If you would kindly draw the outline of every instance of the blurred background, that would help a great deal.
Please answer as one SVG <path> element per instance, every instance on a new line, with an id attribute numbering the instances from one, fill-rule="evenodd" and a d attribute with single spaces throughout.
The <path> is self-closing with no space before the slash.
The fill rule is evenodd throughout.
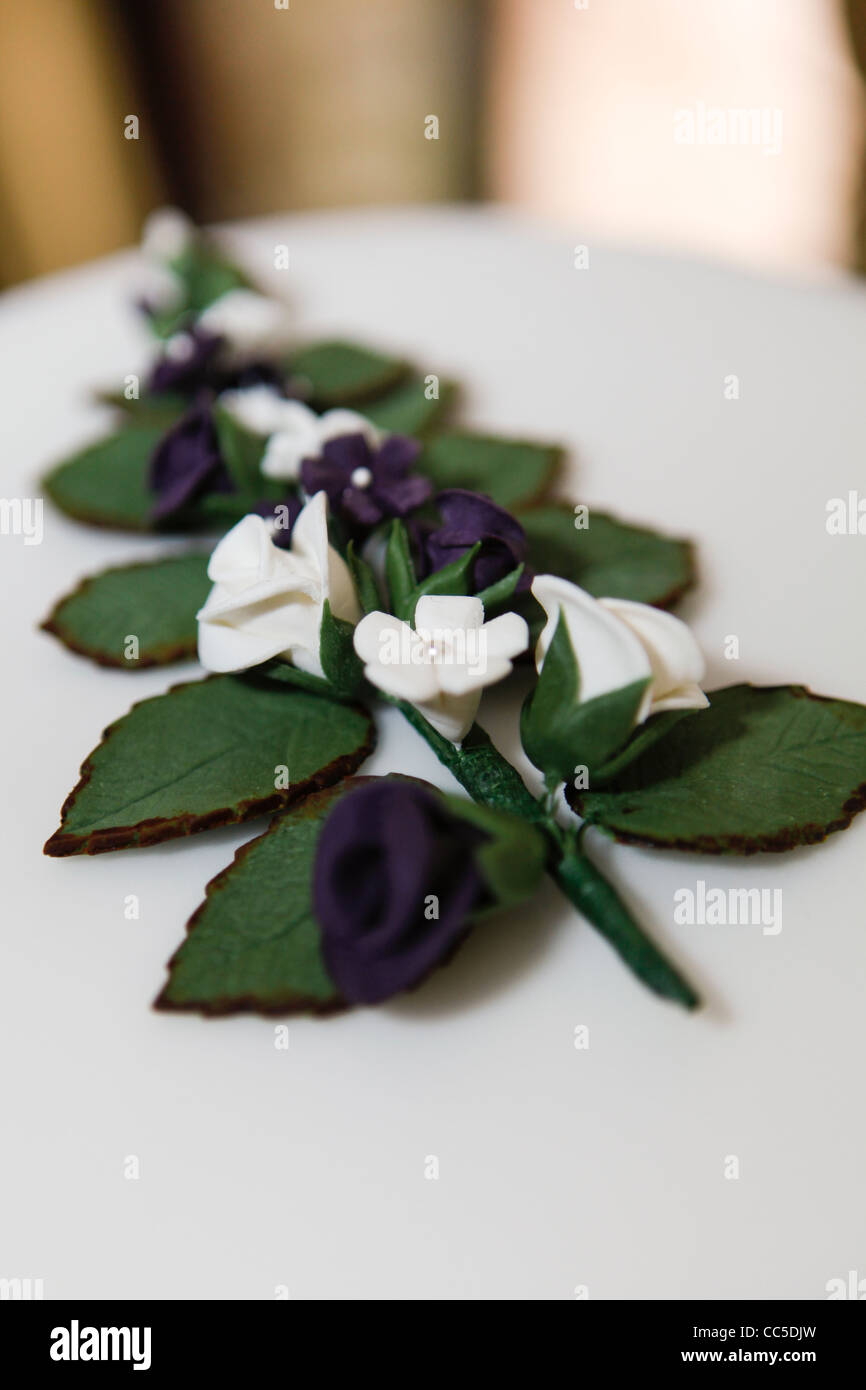
<path id="1" fill-rule="evenodd" d="M 681 250 L 799 274 L 864 265 L 866 0 L 155 0 L 2 0 L 0 10 L 0 283 L 9 284 L 134 243 L 147 210 L 175 202 L 203 223 L 294 209 L 492 199 L 517 206 L 580 235 Z"/>

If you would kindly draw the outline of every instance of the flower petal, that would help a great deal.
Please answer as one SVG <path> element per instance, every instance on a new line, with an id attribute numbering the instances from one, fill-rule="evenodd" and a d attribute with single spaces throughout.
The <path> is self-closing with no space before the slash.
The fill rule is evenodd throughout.
<path id="1" fill-rule="evenodd" d="M 347 409 L 336 408 L 327 411 L 318 418 L 318 439 L 320 444 L 343 435 L 361 434 L 369 443 L 378 444 L 382 436 L 380 432 L 369 419 L 358 413 Z"/>
<path id="2" fill-rule="evenodd" d="M 532 583 L 532 593 L 548 614 L 548 620 L 537 644 L 536 665 L 540 671 L 562 611 L 579 667 L 579 700 L 583 702 L 653 675 L 650 660 L 640 640 L 631 628 L 600 602 L 572 583 L 553 575 L 538 575 Z"/>
<path id="3" fill-rule="evenodd" d="M 488 658 L 513 658 L 526 650 L 529 642 L 529 629 L 525 620 L 518 614 L 510 612 L 484 623 L 482 630 L 486 651 Z"/>
<path id="4" fill-rule="evenodd" d="M 484 613 L 482 601 L 476 597 L 456 595 L 424 595 L 417 602 L 414 617 L 416 629 L 448 631 L 479 629 L 483 623 Z"/>
<path id="5" fill-rule="evenodd" d="M 218 397 L 218 404 L 240 425 L 252 432 L 264 436 L 269 436 L 280 430 L 284 416 L 283 407 L 290 404 L 273 386 L 258 383 L 252 386 L 225 391 Z"/>
<path id="6" fill-rule="evenodd" d="M 478 690 L 459 695 L 441 694 L 436 699 L 418 703 L 418 709 L 438 733 L 456 745 L 460 744 L 473 725 L 482 693 Z"/>
<path id="7" fill-rule="evenodd" d="M 709 707 L 710 703 L 709 699 L 697 684 L 689 684 L 672 691 L 662 698 L 652 700 L 651 713 L 655 714 L 666 710 L 689 709 L 700 709 Z"/>
<path id="8" fill-rule="evenodd" d="M 271 555 L 272 545 L 268 528 L 263 518 L 249 513 L 231 529 L 216 546 L 210 558 L 207 569 L 208 577 L 215 583 L 235 581 L 239 574 L 249 575 L 250 581 L 267 578 L 273 571 L 277 559 Z"/>
<path id="9" fill-rule="evenodd" d="M 695 638 L 686 624 L 668 612 L 636 602 L 618 599 L 600 599 L 601 605 L 628 626 L 641 642 L 647 653 L 652 668 L 653 682 L 652 693 L 654 709 L 658 701 L 674 694 L 680 687 L 698 685 L 706 672 L 704 658 Z"/>

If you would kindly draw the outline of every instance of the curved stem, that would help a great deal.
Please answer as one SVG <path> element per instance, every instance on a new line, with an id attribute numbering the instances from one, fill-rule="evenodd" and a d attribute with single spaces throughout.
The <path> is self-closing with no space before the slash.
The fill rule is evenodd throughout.
<path id="1" fill-rule="evenodd" d="M 606 939 L 633 973 L 656 993 L 691 1009 L 700 1003 L 698 995 L 641 928 L 613 886 L 587 856 L 583 845 L 585 825 L 574 831 L 556 824 L 551 796 L 540 800 L 531 794 L 517 770 L 497 750 L 487 734 L 475 724 L 460 748 L 436 732 L 415 707 L 403 701 L 391 700 L 476 802 L 513 813 L 540 826 L 545 831 L 550 848 L 549 872 L 570 902 Z"/>

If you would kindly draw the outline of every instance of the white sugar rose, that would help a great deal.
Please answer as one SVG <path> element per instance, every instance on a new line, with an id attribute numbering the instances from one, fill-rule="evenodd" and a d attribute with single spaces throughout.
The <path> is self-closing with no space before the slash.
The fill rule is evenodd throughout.
<path id="1" fill-rule="evenodd" d="M 665 710 L 706 708 L 710 703 L 699 686 L 705 671 L 704 658 L 690 630 L 681 620 L 662 610 L 636 602 L 610 598 L 596 599 L 573 583 L 552 575 L 536 575 L 531 591 L 548 615 L 536 648 L 536 664 L 539 672 L 562 613 L 579 668 L 579 697 L 581 703 L 641 680 L 650 680 L 636 718 L 639 724 L 651 715 Z"/>
<path id="2" fill-rule="evenodd" d="M 247 515 L 216 545 L 207 570 L 214 587 L 198 615 L 198 655 L 205 668 L 218 673 L 243 670 L 278 656 L 315 676 L 324 676 L 319 655 L 321 622 L 326 599 L 334 616 L 354 623 L 361 615 L 350 573 L 342 557 L 329 545 L 327 527 L 327 498 L 320 492 L 305 505 L 294 526 L 290 551 L 274 546 L 269 527 L 260 516 Z"/>
<path id="3" fill-rule="evenodd" d="M 286 307 L 278 301 L 246 288 L 234 288 L 221 295 L 205 308 L 198 317 L 197 325 L 202 332 L 223 339 L 221 358 L 226 365 L 240 364 L 259 359 L 269 359 L 287 350 L 290 340 L 290 325 Z"/>
<path id="4" fill-rule="evenodd" d="M 411 702 L 440 734 L 459 746 L 475 720 L 483 688 L 504 678 L 512 669 L 512 659 L 526 649 L 529 637 L 526 621 L 512 612 L 485 623 L 483 604 L 478 597 L 446 596 L 424 596 L 415 605 L 415 628 L 391 615 L 376 611 L 365 616 L 355 629 L 354 646 L 365 665 L 365 675 L 372 684 L 393 697 Z"/>

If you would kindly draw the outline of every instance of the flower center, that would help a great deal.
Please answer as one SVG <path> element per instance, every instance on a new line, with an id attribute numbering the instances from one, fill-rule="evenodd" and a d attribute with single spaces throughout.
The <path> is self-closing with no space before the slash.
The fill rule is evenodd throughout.
<path id="1" fill-rule="evenodd" d="M 366 467 L 362 466 L 354 469 L 350 477 L 350 483 L 353 488 L 360 489 L 365 489 L 369 487 L 373 480 L 373 476 L 371 470 Z"/>

